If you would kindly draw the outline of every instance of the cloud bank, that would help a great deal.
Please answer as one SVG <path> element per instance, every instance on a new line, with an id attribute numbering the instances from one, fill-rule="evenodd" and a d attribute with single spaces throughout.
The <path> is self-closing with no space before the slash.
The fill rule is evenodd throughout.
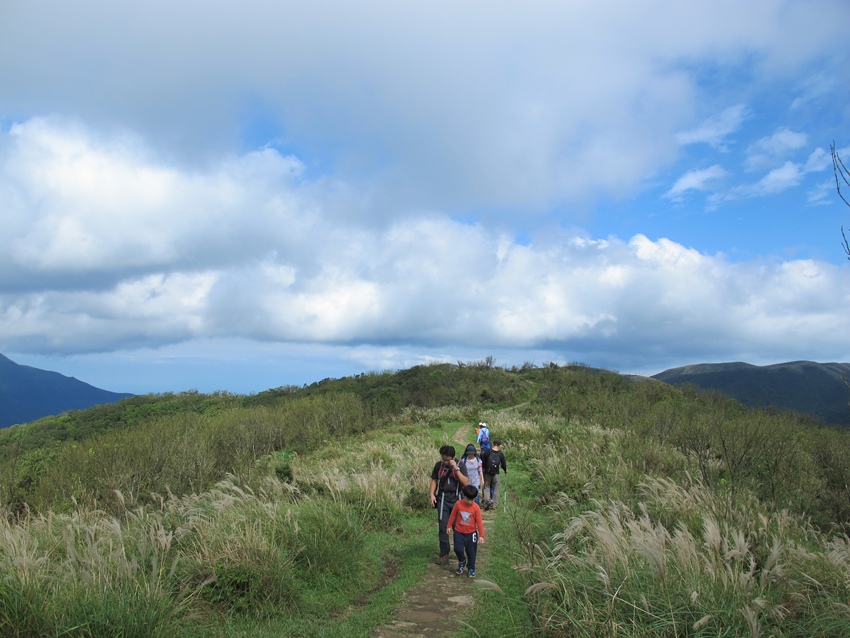
<path id="1" fill-rule="evenodd" d="M 850 280 L 836 236 L 847 211 L 831 201 L 829 144 L 849 122 L 847 84 L 835 81 L 850 62 L 846 41 L 850 7 L 844 0 L 762 0 L 683 4 L 672 0 L 503 3 L 279 2 L 248 0 L 235 6 L 153 1 L 139 6 L 84 0 L 71 6 L 36 0 L 4 6 L 0 39 L 0 351 L 70 358 L 110 353 L 173 352 L 187 344 L 201 344 L 211 353 L 234 352 L 220 344 L 247 343 L 253 352 L 278 351 L 281 362 L 340 357 L 384 368 L 436 359 L 475 358 L 579 360 L 625 370 L 661 369 L 694 361 L 740 359 L 756 363 L 801 358 L 850 359 L 850 339 L 843 327 L 850 302 Z"/>
<path id="2" fill-rule="evenodd" d="M 187 340 L 237 337 L 262 342 L 356 344 L 434 348 L 550 349 L 577 352 L 622 352 L 635 361 L 662 351 L 732 353 L 773 348 L 779 339 L 788 343 L 786 353 L 829 353 L 849 345 L 844 327 L 850 294 L 846 268 L 810 261 L 731 263 L 721 254 L 705 255 L 665 238 L 594 239 L 561 229 L 547 229 L 523 244 L 507 234 L 436 213 L 409 215 L 379 226 L 347 223 L 324 209 L 336 185 L 306 180 L 301 163 L 270 148 L 227 159 L 203 172 L 178 170 L 154 159 L 137 141 L 118 138 L 101 142 L 47 120 L 34 120 L 13 127 L 3 140 L 6 181 L 0 205 L 11 212 L 15 231 L 0 238 L 2 260 L 3 314 L 4 342 L 10 350 L 78 354 L 132 347 L 155 348 Z"/>

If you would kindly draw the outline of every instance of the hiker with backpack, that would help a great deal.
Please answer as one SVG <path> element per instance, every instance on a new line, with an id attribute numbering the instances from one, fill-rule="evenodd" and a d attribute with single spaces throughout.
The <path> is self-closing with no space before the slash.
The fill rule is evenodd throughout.
<path id="1" fill-rule="evenodd" d="M 476 442 L 480 447 L 482 455 L 486 451 L 492 448 L 490 437 L 490 431 L 486 423 L 480 421 L 477 433 L 477 437 Z"/>
<path id="2" fill-rule="evenodd" d="M 478 544 L 484 542 L 484 530 L 483 519 L 480 508 L 476 501 L 479 490 L 471 485 L 467 485 L 462 490 L 463 499 L 459 500 L 453 507 L 448 523 L 448 530 L 453 532 L 454 551 L 458 559 L 457 575 L 462 575 L 466 567 L 469 578 L 476 578 L 475 570 Z"/>
<path id="3" fill-rule="evenodd" d="M 507 475 L 507 470 L 505 457 L 501 449 L 501 441 L 498 439 L 493 439 L 493 448 L 482 453 L 482 460 L 484 464 L 484 482 L 485 490 L 483 498 L 485 510 L 497 510 L 499 494 L 499 479 L 500 467 Z"/>
<path id="4" fill-rule="evenodd" d="M 464 454 L 461 458 L 460 463 L 465 466 L 467 476 L 469 480 L 469 485 L 475 486 L 479 493 L 475 498 L 475 502 L 480 504 L 480 493 L 484 486 L 483 461 L 479 455 L 474 444 L 468 444 Z"/>
<path id="5" fill-rule="evenodd" d="M 439 451 L 441 458 L 432 469 L 429 491 L 430 506 L 437 509 L 438 519 L 439 556 L 437 562 L 442 565 L 447 564 L 449 559 L 450 544 L 447 529 L 448 520 L 455 504 L 460 498 L 462 488 L 468 485 L 469 481 L 465 464 L 459 464 L 455 456 L 455 448 L 450 445 L 443 445 Z"/>

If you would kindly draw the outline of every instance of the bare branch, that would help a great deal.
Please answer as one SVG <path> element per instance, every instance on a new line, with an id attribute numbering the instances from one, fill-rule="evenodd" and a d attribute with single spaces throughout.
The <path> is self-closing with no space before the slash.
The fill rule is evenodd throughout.
<path id="1" fill-rule="evenodd" d="M 844 203 L 850 207 L 850 201 L 846 198 L 842 192 L 842 181 L 846 187 L 850 188 L 850 173 L 841 158 L 838 154 L 835 147 L 835 141 L 830 146 L 832 159 L 837 192 Z M 850 244 L 842 226 L 841 230 L 842 238 L 842 247 L 850 261 Z"/>
<path id="2" fill-rule="evenodd" d="M 830 146 L 837 192 L 843 201 L 850 207 L 850 201 L 847 200 L 841 190 L 841 182 L 843 181 L 846 187 L 850 188 L 850 173 L 844 164 L 842 159 L 838 154 L 835 147 L 834 141 Z"/>

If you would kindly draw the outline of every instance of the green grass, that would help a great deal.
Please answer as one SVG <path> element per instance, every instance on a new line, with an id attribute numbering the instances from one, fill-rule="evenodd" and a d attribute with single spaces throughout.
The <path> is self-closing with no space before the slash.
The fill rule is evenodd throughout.
<path id="1" fill-rule="evenodd" d="M 0 635 L 25 636 L 364 636 L 388 620 L 404 593 L 418 582 L 434 552 L 436 533 L 426 491 L 440 445 L 454 444 L 459 429 L 485 419 L 503 443 L 510 471 L 502 484 L 508 495 L 481 551 L 487 562 L 475 588 L 476 605 L 458 629 L 459 636 L 850 636 L 847 588 L 850 577 L 850 540 L 840 532 L 847 511 L 840 492 L 850 471 L 847 436 L 831 431 L 800 431 L 794 423 L 656 384 L 633 384 L 612 374 L 575 367 L 506 372 L 483 366 L 441 366 L 394 374 L 370 375 L 343 383 L 323 382 L 303 393 L 283 389 L 234 408 L 234 398 L 185 398 L 192 410 L 163 413 L 147 424 L 123 422 L 119 429 L 47 448 L 34 448 L 0 463 L 7 509 L 0 518 Z M 462 393 L 488 402 L 457 403 Z M 40 508 L 27 508 L 26 495 L 37 497 Z M 389 417 L 383 411 L 414 396 Z M 524 405 L 502 411 L 511 396 Z M 197 403 L 220 408 L 199 415 Z"/>
<path id="2" fill-rule="evenodd" d="M 431 516 L 410 517 L 404 530 L 394 534 L 373 534 L 365 540 L 364 554 L 375 557 L 367 574 L 362 574 L 356 582 L 336 577 L 317 576 L 309 584 L 319 596 L 307 606 L 299 609 L 299 613 L 280 618 L 266 619 L 235 617 L 224 619 L 213 627 L 206 627 L 186 635 L 216 638 L 266 638 L 290 636 L 342 638 L 368 635 L 376 627 L 390 619 L 393 611 L 405 592 L 419 581 L 433 555 L 433 527 Z M 352 585 L 356 585 L 356 594 L 352 595 Z"/>

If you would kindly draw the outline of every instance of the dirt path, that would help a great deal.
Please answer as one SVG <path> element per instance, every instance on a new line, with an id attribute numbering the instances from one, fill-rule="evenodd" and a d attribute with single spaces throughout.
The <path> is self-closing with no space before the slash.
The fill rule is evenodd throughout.
<path id="1" fill-rule="evenodd" d="M 472 425 L 464 425 L 459 427 L 452 442 L 457 445 L 457 456 L 459 457 L 463 455 L 466 445 L 470 443 L 475 443 L 476 437 L 476 433 Z"/>
<path id="2" fill-rule="evenodd" d="M 474 592 L 475 580 L 468 577 L 465 572 L 462 576 L 455 575 L 456 561 L 453 552 L 449 564 L 442 566 L 432 563 L 416 586 L 405 593 L 403 599 L 393 612 L 393 620 L 371 633 L 374 638 L 415 638 L 449 636 L 465 627 L 473 615 L 469 609 L 474 606 Z M 474 428 L 470 425 L 459 428 L 452 442 L 460 446 L 458 457 L 468 443 L 475 440 Z M 479 549 L 476 572 L 486 575 L 486 570 L 489 546 L 485 543 Z M 490 511 L 483 513 L 485 532 L 490 529 L 495 513 Z M 436 524 L 433 533 L 436 556 L 437 536 Z"/>

